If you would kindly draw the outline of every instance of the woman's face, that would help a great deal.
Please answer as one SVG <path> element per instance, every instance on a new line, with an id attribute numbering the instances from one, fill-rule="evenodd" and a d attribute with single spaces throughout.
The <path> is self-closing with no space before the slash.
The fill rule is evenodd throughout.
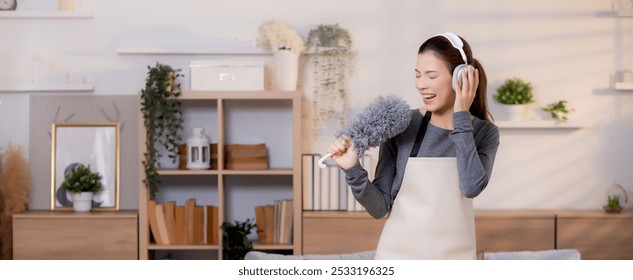
<path id="1" fill-rule="evenodd" d="M 415 71 L 416 78 L 415 85 L 421 96 L 427 110 L 432 112 L 441 113 L 445 113 L 452 109 L 455 101 L 455 94 L 451 87 L 452 79 L 452 75 L 444 62 L 433 52 L 425 52 L 418 55 Z"/>

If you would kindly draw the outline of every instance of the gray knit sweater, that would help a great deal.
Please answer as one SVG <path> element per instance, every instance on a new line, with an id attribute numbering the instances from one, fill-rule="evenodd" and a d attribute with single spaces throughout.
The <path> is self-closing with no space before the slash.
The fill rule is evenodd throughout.
<path id="1" fill-rule="evenodd" d="M 467 198 L 473 198 L 480 194 L 489 182 L 497 149 L 499 145 L 499 132 L 497 127 L 492 123 L 475 117 L 471 123 L 470 112 L 454 112 L 454 130 L 446 130 L 429 124 L 419 150 L 418 157 L 456 157 L 461 191 Z M 394 200 L 401 186 L 407 162 L 423 117 L 419 110 L 415 109 L 412 112 L 412 119 L 406 130 L 381 145 L 379 152 L 379 157 L 373 182 L 368 179 L 368 173 L 358 164 L 349 169 L 345 170 L 347 183 L 349 184 L 356 199 L 374 218 L 381 218 L 390 212 Z"/>

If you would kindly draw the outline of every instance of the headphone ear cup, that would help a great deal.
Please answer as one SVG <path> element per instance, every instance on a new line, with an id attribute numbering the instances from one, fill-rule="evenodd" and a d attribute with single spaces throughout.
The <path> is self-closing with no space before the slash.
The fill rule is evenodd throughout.
<path id="1" fill-rule="evenodd" d="M 462 80 L 461 74 L 462 70 L 466 69 L 467 65 L 468 64 L 461 64 L 456 67 L 455 68 L 453 72 L 452 77 L 457 78 L 457 84 L 458 86 L 461 85 Z M 454 92 L 455 90 L 455 85 L 454 85 L 451 80 L 451 85 Z"/>

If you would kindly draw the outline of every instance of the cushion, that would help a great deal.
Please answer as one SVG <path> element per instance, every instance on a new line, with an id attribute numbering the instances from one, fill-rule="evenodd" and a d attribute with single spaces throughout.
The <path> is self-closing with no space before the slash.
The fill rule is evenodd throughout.
<path id="1" fill-rule="evenodd" d="M 374 260 L 375 251 L 368 251 L 346 254 L 313 255 L 287 255 L 271 253 L 267 253 L 258 251 L 249 251 L 245 256 L 245 260 Z"/>
<path id="2" fill-rule="evenodd" d="M 521 251 L 499 252 L 483 252 L 483 260 L 580 260 L 581 256 L 579 251 L 575 249 L 558 249 L 556 250 L 530 251 Z"/>

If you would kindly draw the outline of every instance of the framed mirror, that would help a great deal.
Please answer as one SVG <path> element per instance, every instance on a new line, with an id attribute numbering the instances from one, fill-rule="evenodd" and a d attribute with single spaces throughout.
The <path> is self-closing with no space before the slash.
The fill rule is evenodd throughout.
<path id="1" fill-rule="evenodd" d="M 52 171 L 51 210 L 72 210 L 72 201 L 66 191 L 60 187 L 64 179 L 64 175 L 79 164 L 89 166 L 92 172 L 98 172 L 101 176 L 102 190 L 94 194 L 92 205 L 92 210 L 118 210 L 119 206 L 119 123 L 52 123 L 52 134 L 51 167 Z"/>

